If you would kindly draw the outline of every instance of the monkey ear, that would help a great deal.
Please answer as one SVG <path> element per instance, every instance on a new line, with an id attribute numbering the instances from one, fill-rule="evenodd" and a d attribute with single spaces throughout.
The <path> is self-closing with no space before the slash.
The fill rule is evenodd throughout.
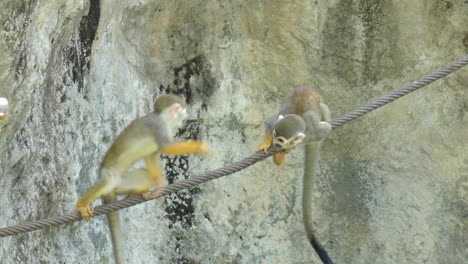
<path id="1" fill-rule="evenodd" d="M 295 137 L 294 140 L 295 141 L 300 141 L 306 136 L 302 133 L 301 133 Z"/>

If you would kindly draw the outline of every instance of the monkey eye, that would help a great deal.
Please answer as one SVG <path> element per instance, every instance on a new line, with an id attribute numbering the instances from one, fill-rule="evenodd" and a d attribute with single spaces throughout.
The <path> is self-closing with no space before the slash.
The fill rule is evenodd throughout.
<path id="1" fill-rule="evenodd" d="M 283 148 L 285 143 L 286 143 L 286 140 L 282 137 L 277 137 L 279 138 L 275 138 L 275 144 L 274 144 L 276 148 Z"/>

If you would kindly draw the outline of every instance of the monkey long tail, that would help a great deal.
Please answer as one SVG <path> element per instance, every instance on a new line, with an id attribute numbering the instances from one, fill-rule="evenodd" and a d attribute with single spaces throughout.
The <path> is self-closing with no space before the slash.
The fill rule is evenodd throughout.
<path id="1" fill-rule="evenodd" d="M 312 142 L 305 145 L 305 162 L 303 182 L 303 195 L 302 199 L 303 215 L 303 220 L 306 233 L 311 244 L 314 249 L 324 264 L 333 264 L 327 252 L 321 245 L 316 237 L 313 232 L 312 223 L 313 225 L 312 216 L 312 187 L 313 177 L 318 165 L 319 152 L 321 141 L 316 142 Z"/>
<path id="2" fill-rule="evenodd" d="M 116 211 L 106 214 L 111 235 L 113 251 L 116 264 L 124 264 L 125 262 L 123 254 L 122 239 L 121 226 L 119 214 L 119 211 Z M 103 200 L 104 204 L 112 203 L 116 200 L 116 196 L 114 194 L 111 194 L 103 196 Z"/>

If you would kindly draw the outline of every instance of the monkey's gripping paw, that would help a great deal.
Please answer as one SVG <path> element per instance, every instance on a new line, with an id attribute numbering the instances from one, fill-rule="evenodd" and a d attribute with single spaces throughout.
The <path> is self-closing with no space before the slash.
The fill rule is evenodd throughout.
<path id="1" fill-rule="evenodd" d="M 86 206 L 77 206 L 77 210 L 85 221 L 90 221 L 93 215 L 93 211 L 94 211 L 93 207 L 92 207 L 88 205 Z"/>
<path id="2" fill-rule="evenodd" d="M 209 145 L 203 142 L 199 142 L 199 150 L 198 152 L 203 154 L 209 157 L 212 157 L 214 155 L 213 152 L 209 146 Z"/>
<path id="3" fill-rule="evenodd" d="M 142 193 L 143 198 L 146 200 L 148 200 L 159 197 L 160 196 L 163 194 L 164 186 L 160 186 L 162 187 L 156 187 L 156 189 L 152 191 L 147 191 L 149 192 Z"/>
<path id="4" fill-rule="evenodd" d="M 258 147 L 256 151 L 258 152 L 259 151 L 263 150 L 265 154 L 268 153 L 268 149 L 269 149 L 271 145 L 270 143 L 265 143 L 265 142 L 263 143 Z"/>
<path id="5" fill-rule="evenodd" d="M 284 162 L 285 161 L 285 157 L 287 153 L 286 151 L 282 151 L 273 155 L 273 160 L 274 164 L 278 165 L 276 166 L 281 166 Z"/>
<path id="6" fill-rule="evenodd" d="M 145 200 L 147 200 L 158 197 L 163 194 L 162 193 L 163 191 L 165 186 L 167 186 L 167 182 L 165 178 L 162 177 L 157 179 L 154 182 L 155 190 L 151 191 L 143 192 L 142 195 Z"/>
<path id="7" fill-rule="evenodd" d="M 142 193 L 141 194 L 144 200 L 149 200 L 153 197 L 152 196 L 150 191 L 146 191 Z"/>

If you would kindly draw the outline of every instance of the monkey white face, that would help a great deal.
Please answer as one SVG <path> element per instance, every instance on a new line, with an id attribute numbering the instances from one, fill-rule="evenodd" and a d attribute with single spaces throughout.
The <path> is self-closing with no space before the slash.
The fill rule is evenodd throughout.
<path id="1" fill-rule="evenodd" d="M 283 149 L 288 148 L 292 148 L 298 144 L 304 139 L 305 135 L 305 130 L 306 126 L 304 120 L 299 116 L 294 114 L 290 114 L 285 116 L 279 115 L 277 120 L 274 124 L 272 133 L 273 137 L 273 146 Z"/>
<path id="2" fill-rule="evenodd" d="M 173 127 L 177 127 L 181 126 L 183 121 L 187 116 L 187 109 L 178 103 L 175 103 L 171 105 L 165 111 L 168 117 L 169 121 Z"/>
<path id="3" fill-rule="evenodd" d="M 294 137 L 287 139 L 284 137 L 280 136 L 276 136 L 276 134 L 274 130 L 273 133 L 273 146 L 277 147 L 275 148 L 286 149 L 291 148 L 297 145 L 304 139 L 305 135 L 304 133 L 299 133 L 294 136 Z"/>

